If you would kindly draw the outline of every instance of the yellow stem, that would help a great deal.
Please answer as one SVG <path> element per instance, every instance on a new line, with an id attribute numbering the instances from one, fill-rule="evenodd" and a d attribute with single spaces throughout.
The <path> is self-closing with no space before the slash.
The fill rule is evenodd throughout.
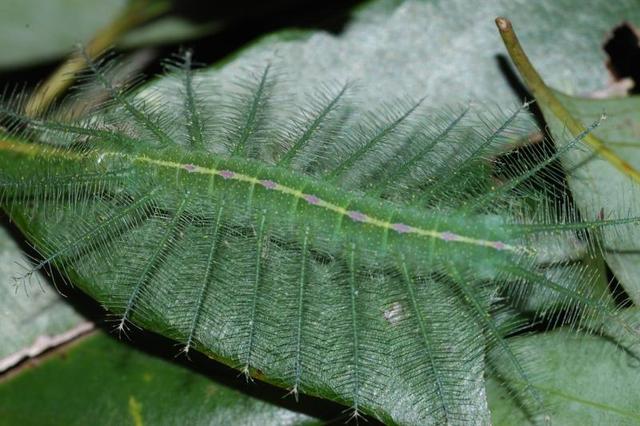
<path id="1" fill-rule="evenodd" d="M 495 21 L 508 53 L 525 83 L 540 105 L 547 109 L 563 122 L 573 135 L 577 136 L 585 130 L 583 124 L 576 120 L 557 98 L 552 91 L 544 82 L 529 60 L 521 46 L 510 21 L 502 17 L 498 17 Z M 640 173 L 632 166 L 607 147 L 603 142 L 591 132 L 584 137 L 583 141 L 593 149 L 599 155 L 623 173 L 636 182 L 640 183 Z"/>
<path id="2" fill-rule="evenodd" d="M 149 0 L 134 0 L 115 20 L 98 32 L 84 48 L 87 56 L 93 59 L 109 48 L 127 31 L 163 13 L 168 9 L 169 3 L 159 1 L 149 6 Z M 48 78 L 46 82 L 37 89 L 29 99 L 25 109 L 26 114 L 33 117 L 38 115 L 49 107 L 53 101 L 71 85 L 76 74 L 86 67 L 86 61 L 82 53 L 76 52 L 66 61 Z"/>

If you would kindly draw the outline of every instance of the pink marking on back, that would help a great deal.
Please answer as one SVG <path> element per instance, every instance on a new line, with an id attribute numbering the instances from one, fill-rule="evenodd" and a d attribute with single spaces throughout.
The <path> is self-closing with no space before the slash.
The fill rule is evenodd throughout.
<path id="1" fill-rule="evenodd" d="M 366 215 L 360 212 L 356 211 L 350 211 L 348 212 L 347 213 L 348 217 L 355 221 L 359 222 L 363 222 L 367 220 L 368 218 Z"/>
<path id="2" fill-rule="evenodd" d="M 274 189 L 277 187 L 277 183 L 274 182 L 270 180 L 263 180 L 259 183 L 263 184 L 261 185 L 267 189 Z"/>
<path id="3" fill-rule="evenodd" d="M 308 194 L 304 194 L 303 197 L 308 203 L 313 205 L 317 205 L 320 203 L 320 199 L 313 195 Z"/>
<path id="4" fill-rule="evenodd" d="M 235 175 L 235 173 L 231 171 L 227 170 L 222 170 L 218 172 L 219 175 L 225 179 L 230 179 L 234 177 Z"/>
<path id="5" fill-rule="evenodd" d="M 197 167 L 193 164 L 186 164 L 182 167 L 187 171 L 191 173 L 191 172 L 195 171 Z"/>
<path id="6" fill-rule="evenodd" d="M 495 242 L 493 242 L 493 247 L 497 250 L 504 250 L 506 246 L 503 242 L 497 241 Z"/>
<path id="7" fill-rule="evenodd" d="M 409 226 L 405 224 L 401 223 L 395 223 L 391 225 L 391 229 L 399 233 L 407 233 L 412 231 L 412 228 Z"/>
<path id="8" fill-rule="evenodd" d="M 455 241 L 459 239 L 459 235 L 449 232 L 442 232 L 441 234 L 441 238 L 445 241 Z"/>

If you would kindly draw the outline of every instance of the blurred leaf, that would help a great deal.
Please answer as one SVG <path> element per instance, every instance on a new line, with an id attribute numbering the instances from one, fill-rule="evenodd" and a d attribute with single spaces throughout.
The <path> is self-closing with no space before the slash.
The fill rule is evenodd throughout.
<path id="1" fill-rule="evenodd" d="M 4 0 L 0 4 L 0 69 L 8 69 L 27 66 L 57 59 L 69 55 L 78 43 L 86 44 L 96 32 L 114 20 L 125 8 L 129 2 L 124 0 Z M 123 42 L 125 46 L 135 46 L 159 44 L 169 42 L 174 42 L 200 36 L 216 28 L 208 24 L 194 24 L 187 21 L 168 16 L 151 23 L 129 35 Z"/>
<path id="2" fill-rule="evenodd" d="M 591 425 L 636 425 L 640 423 L 640 359 L 618 346 L 608 338 L 595 336 L 579 335 L 572 331 L 558 330 L 552 332 L 513 339 L 513 347 L 540 365 L 541 373 L 538 377 L 534 376 L 532 380 L 542 395 L 548 409 L 548 413 L 538 413 L 539 417 L 549 416 L 548 423 L 556 425 L 570 426 Z M 487 390 L 493 425 L 497 426 L 524 425 L 533 424 L 528 416 L 499 383 L 496 379 L 488 380 Z M 515 380 L 513 375 L 507 375 L 511 384 Z"/>
<path id="3" fill-rule="evenodd" d="M 0 68 L 8 68 L 27 65 L 43 61 L 51 60 L 68 54 L 72 50 L 75 43 L 85 42 L 100 28 L 110 22 L 127 4 L 127 0 L 53 0 L 49 1 L 31 0 L 5 0 L 0 3 Z"/>
<path id="4" fill-rule="evenodd" d="M 321 425 L 320 421 L 248 396 L 238 391 L 213 382 L 208 378 L 184 367 L 133 348 L 100 332 L 87 337 L 23 368 L 0 381 L 0 425 L 86 425 L 91 424 L 134 425 L 222 425 L 231 424 L 254 425 Z"/>

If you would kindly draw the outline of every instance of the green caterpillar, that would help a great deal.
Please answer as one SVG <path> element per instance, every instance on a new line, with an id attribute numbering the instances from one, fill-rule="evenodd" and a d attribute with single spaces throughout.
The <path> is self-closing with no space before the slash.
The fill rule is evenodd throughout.
<path id="1" fill-rule="evenodd" d="M 419 424 L 483 424 L 483 368 L 495 361 L 494 351 L 507 358 L 525 385 L 515 393 L 538 409 L 544 405 L 530 383 L 527 357 L 513 353 L 505 337 L 543 319 L 595 327 L 604 320 L 621 322 L 607 294 L 591 286 L 596 277 L 580 265 L 565 268 L 561 280 L 548 277 L 539 238 L 585 238 L 585 247 L 592 241 L 588 230 L 638 221 L 565 221 L 574 214 L 557 209 L 540 186 L 557 175 L 556 161 L 567 150 L 574 149 L 589 129 L 549 157 L 498 173 L 498 151 L 520 136 L 526 104 L 507 114 L 482 115 L 464 108 L 430 114 L 421 102 L 396 102 L 362 114 L 357 107 L 357 91 L 350 85 L 329 85 L 309 95 L 310 101 L 284 122 L 269 114 L 280 105 L 272 94 L 278 81 L 270 65 L 238 78 L 236 84 L 215 95 L 192 70 L 189 52 L 181 60 L 169 63 L 169 82 L 154 93 L 118 87 L 108 78 L 108 63 L 90 63 L 91 73 L 111 97 L 108 104 L 74 121 L 22 116 L 19 102 L 2 107 L 6 130 L 0 141 L 0 199 L 3 207 L 42 255 L 27 274 L 54 267 L 114 313 L 116 330 L 125 334 L 132 324 L 160 332 L 180 342 L 185 355 L 195 348 L 238 369 L 248 377 L 256 376 L 286 388 L 297 398 L 299 391 L 331 398 L 351 407 L 354 418 L 365 412 L 388 422 Z M 544 289 L 550 307 L 527 318 L 515 311 L 535 289 Z"/>

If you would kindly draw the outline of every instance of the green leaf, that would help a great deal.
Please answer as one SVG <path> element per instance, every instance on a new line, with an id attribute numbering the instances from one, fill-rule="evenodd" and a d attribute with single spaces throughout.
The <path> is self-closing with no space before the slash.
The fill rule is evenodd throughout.
<path id="1" fill-rule="evenodd" d="M 582 335 L 563 329 L 534 336 L 515 338 L 513 344 L 515 350 L 524 353 L 529 357 L 544 365 L 544 372 L 532 379 L 534 385 L 541 393 L 549 410 L 545 415 L 550 423 L 564 426 L 593 424 L 637 425 L 640 420 L 640 359 L 605 337 Z M 488 383 L 487 389 L 493 425 L 533 424 L 530 418 L 495 379 L 490 379 Z M 518 380 L 511 375 L 507 377 L 507 383 Z"/>
<path id="2" fill-rule="evenodd" d="M 482 377 L 483 326 L 475 317 L 488 316 L 485 290 L 467 288 L 463 265 L 445 264 L 474 305 L 466 306 L 447 280 L 418 273 L 441 256 L 435 253 L 425 259 L 421 248 L 433 249 L 430 241 L 410 240 L 402 250 L 405 222 L 427 229 L 440 218 L 417 215 L 415 207 L 358 195 L 346 189 L 371 167 L 359 160 L 376 145 L 407 134 L 416 139 L 420 116 L 408 120 L 409 110 L 387 107 L 382 117 L 371 116 L 371 123 L 343 124 L 337 104 L 340 95 L 317 94 L 306 113 L 277 138 L 261 139 L 278 128 L 264 118 L 272 111 L 267 103 L 272 85 L 266 68 L 252 80 L 244 80 L 221 99 L 212 98 L 205 81 L 190 73 L 188 55 L 164 101 L 167 108 L 161 113 L 149 98 L 126 97 L 116 91 L 109 80 L 94 66 L 94 73 L 120 106 L 94 119 L 114 119 L 113 126 L 135 125 L 144 139 L 116 131 L 106 122 L 94 128 L 27 119 L 30 124 L 52 125 L 52 137 L 59 142 L 77 132 L 105 137 L 95 152 L 86 151 L 90 165 L 67 148 L 30 159 L 52 163 L 27 169 L 22 157 L 16 163 L 12 147 L 0 157 L 7 210 L 36 243 L 46 259 L 33 268 L 34 272 L 52 263 L 72 277 L 74 282 L 117 314 L 116 330 L 125 334 L 133 322 L 182 341 L 184 353 L 196 348 L 245 372 L 288 388 L 294 396 L 303 391 L 351 404 L 355 415 L 365 412 L 403 423 L 436 422 L 444 418 L 475 418 L 486 414 Z M 488 238 L 499 238 L 499 226 L 483 216 L 471 222 L 477 237 L 465 239 L 483 262 L 496 256 Z M 419 172 L 419 162 L 382 188 L 382 194 L 408 197 L 410 193 L 394 186 L 401 182 L 407 188 L 419 184 L 411 172 Z M 490 142 L 499 142 L 504 123 L 464 142 L 479 156 Z M 331 141 L 324 132 L 332 129 L 341 138 L 345 156 L 327 155 L 322 163 L 314 152 Z M 480 163 L 479 158 L 453 158 L 439 174 L 456 185 L 458 178 L 452 170 Z M 377 221 L 370 235 L 359 223 L 360 214 L 397 219 L 400 229 Z M 381 253 L 381 261 L 392 269 L 386 272 L 368 259 L 381 238 L 386 239 L 391 254 Z M 270 156 L 281 157 L 278 146 L 299 148 L 288 167 L 276 167 Z M 438 247 L 464 229 L 455 219 L 449 231 L 436 234 Z M 225 118 L 213 131 L 207 124 L 217 116 Z M 48 149 L 46 143 L 24 145 L 24 149 Z M 207 106 L 230 104 L 213 115 Z M 175 181 L 176 172 L 194 181 Z M 335 229 L 333 238 L 326 239 L 325 229 Z M 178 127 L 187 138 L 176 140 Z M 446 136 L 447 129 L 431 128 Z M 359 165 L 343 169 L 343 162 Z M 459 252 L 449 260 L 465 257 Z M 430 200 L 437 202 L 436 189 Z M 516 119 L 517 111 L 506 122 Z"/>
<path id="3" fill-rule="evenodd" d="M 7 0 L 0 5 L 0 66 L 4 69 L 52 59 L 68 54 L 76 43 L 86 41 L 100 28 L 110 22 L 126 6 L 127 0 L 94 1 L 72 0 L 49 1 L 45 2 L 37 1 Z M 68 31 L 73 28 L 73 32 Z"/>
<path id="4" fill-rule="evenodd" d="M 509 21 L 498 17 L 497 23 L 509 52 L 523 79 L 537 100 L 553 135 L 559 150 L 563 149 L 566 132 L 576 135 L 586 132 L 584 139 L 584 149 L 568 151 L 563 157 L 564 165 L 575 202 L 584 220 L 599 220 L 605 218 L 613 221 L 626 217 L 640 217 L 640 136 L 638 116 L 640 109 L 640 98 L 633 97 L 606 99 L 588 99 L 571 97 L 550 88 L 542 79 L 522 48 Z M 608 263 L 635 303 L 640 302 L 640 246 L 638 242 L 640 228 L 633 223 L 626 226 L 603 230 L 602 247 Z M 604 113 L 610 118 L 602 124 Z"/>
<path id="5" fill-rule="evenodd" d="M 40 274 L 34 274 L 29 294 L 25 294 L 24 288 L 16 287 L 15 277 L 24 273 L 25 258 L 20 249 L 5 229 L 0 226 L 0 342 L 0 373 L 28 357 L 38 354 L 49 346 L 87 329 L 87 323 L 62 297 L 53 290 Z"/>
<path id="6" fill-rule="evenodd" d="M 489 422 L 483 379 L 486 346 L 502 351 L 526 382 L 528 371 L 503 337 L 523 324 L 493 320 L 505 307 L 499 293 L 506 285 L 543 286 L 560 302 L 545 313 L 551 317 L 569 306 L 589 317 L 619 320 L 590 287 L 591 277 L 579 268 L 566 271 L 579 288 L 564 289 L 537 264 L 529 239 L 553 226 L 569 239 L 583 224 L 520 224 L 537 219 L 508 188 L 528 176 L 526 171 L 507 177 L 502 187 L 494 188 L 486 158 L 531 127 L 531 121 L 522 122 L 523 109 L 495 115 L 492 108 L 465 117 L 464 108 L 447 109 L 442 105 L 478 95 L 473 75 L 496 77 L 495 63 L 489 74 L 440 71 L 440 43 L 419 38 L 435 21 L 431 4 L 407 2 L 386 19 L 366 14 L 340 38 L 318 33 L 302 39 L 266 39 L 220 68 L 193 75 L 187 64 L 176 64 L 179 73 L 128 97 L 94 64 L 93 73 L 113 99 L 114 106 L 80 122 L 68 123 L 35 120 L 5 109 L 12 129 L 0 143 L 4 207 L 39 248 L 45 258 L 33 270 L 54 265 L 69 275 L 73 282 L 113 311 L 116 329 L 125 334 L 131 323 L 158 331 L 181 342 L 184 353 L 195 348 L 244 372 L 287 388 L 295 395 L 300 391 L 332 399 L 392 423 Z M 414 95 L 428 93 L 435 111 L 424 108 Z M 464 94 L 449 89 L 462 78 Z M 464 59 L 465 51 L 443 49 Z M 514 97 L 501 82 L 506 98 Z M 398 78 L 400 68 L 411 77 Z M 450 11 L 442 3 L 436 11 Z"/>
<path id="7" fill-rule="evenodd" d="M 71 425 L 102 424 L 134 425 L 177 424 L 203 425 L 222 424 L 285 425 L 309 426 L 323 424 L 319 420 L 254 398 L 215 382 L 203 375 L 177 364 L 116 341 L 100 331 L 57 350 L 27 367 L 22 367 L 0 381 L 0 425 Z"/>
<path id="8" fill-rule="evenodd" d="M 572 170 L 569 176 L 569 183 L 575 200 L 583 217 L 593 219 L 603 216 L 612 219 L 624 216 L 640 216 L 640 186 L 607 161 L 590 150 L 574 151 L 567 159 L 568 164 L 580 164 L 579 168 Z M 590 123 L 598 119 L 602 113 L 607 113 L 607 120 L 593 132 L 616 154 L 626 161 L 633 167 L 640 171 L 640 97 L 632 97 L 608 99 L 591 99 L 570 97 L 556 92 L 556 96 L 572 115 L 584 123 Z M 608 264 L 631 298 L 636 304 L 640 303 L 640 229 L 631 225 L 620 229 L 603 231 L 605 256 Z M 550 120 L 551 131 L 557 135 L 565 131 L 560 120 Z"/>
<path id="9" fill-rule="evenodd" d="M 5 0 L 0 3 L 0 69 L 8 69 L 36 64 L 66 56 L 73 52 L 78 43 L 87 43 L 95 33 L 113 21 L 129 4 L 129 0 L 50 0 L 46 1 L 32 0 Z M 122 42 L 123 47 L 138 47 L 142 45 L 152 45 L 183 40 L 200 36 L 217 28 L 212 24 L 195 24 L 170 16 L 161 19 L 133 32 L 125 37 Z"/>
<path id="10" fill-rule="evenodd" d="M 487 415 L 482 377 L 485 345 L 498 347 L 527 381 L 527 372 L 502 337 L 521 325 L 508 322 L 496 324 L 490 315 L 504 306 L 494 295 L 502 284 L 543 286 L 563 302 L 547 310 L 549 316 L 573 304 L 590 317 L 618 318 L 589 287 L 590 280 L 579 267 L 574 272 L 585 284 L 571 292 L 544 273 L 526 242 L 531 235 L 549 233 L 545 222 L 538 229 L 512 219 L 530 213 L 511 198 L 510 188 L 531 177 L 527 171 L 513 177 L 498 189 L 492 187 L 484 159 L 516 129 L 521 108 L 495 123 L 484 118 L 485 131 L 465 122 L 466 111 L 452 115 L 445 111 L 432 123 L 416 103 L 399 103 L 342 118 L 344 89 L 310 94 L 311 102 L 297 106 L 302 112 L 278 122 L 274 117 L 290 106 L 271 107 L 270 65 L 227 86 L 227 92 L 216 99 L 189 67 L 189 53 L 160 92 L 125 97 L 94 63 L 91 68 L 116 105 L 85 121 L 69 124 L 28 118 L 4 109 L 8 117 L 28 130 L 0 141 L 4 207 L 44 255 L 31 272 L 55 265 L 78 285 L 116 314 L 116 330 L 125 335 L 133 322 L 181 341 L 185 354 L 194 347 L 246 373 L 288 388 L 294 396 L 303 391 L 351 405 L 355 416 L 363 411 L 389 421 L 408 423 L 450 422 Z M 578 224 L 553 224 L 569 238 Z M 279 85 L 281 97 L 298 90 L 297 85 Z M 40 128 L 43 141 L 23 142 Z M 479 198 L 493 203 L 475 204 Z"/>

